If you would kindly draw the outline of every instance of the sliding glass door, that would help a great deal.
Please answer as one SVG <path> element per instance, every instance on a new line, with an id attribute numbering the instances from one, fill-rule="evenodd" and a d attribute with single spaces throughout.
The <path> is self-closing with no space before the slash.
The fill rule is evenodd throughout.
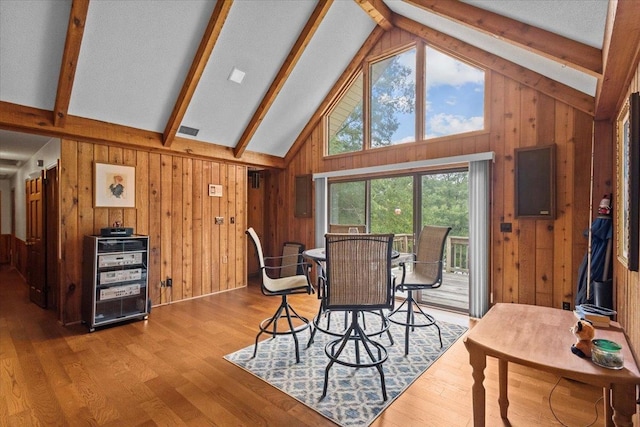
<path id="1" fill-rule="evenodd" d="M 336 225 L 364 225 L 367 231 L 373 233 L 393 233 L 395 237 L 395 249 L 402 253 L 413 253 L 416 239 L 424 225 L 450 226 L 452 230 L 446 244 L 444 280 L 444 284 L 436 290 L 425 291 L 417 298 L 425 303 L 467 313 L 469 305 L 469 268 L 468 264 L 469 212 L 468 171 L 461 169 L 452 170 L 335 182 L 329 184 L 329 230 Z"/>
<path id="2" fill-rule="evenodd" d="M 365 225 L 367 216 L 367 181 L 361 180 L 359 181 L 338 182 L 330 184 L 329 201 L 329 207 L 330 211 L 329 218 L 329 231 L 332 225 Z"/>
<path id="3" fill-rule="evenodd" d="M 367 232 L 380 232 L 389 231 L 396 234 L 396 245 L 399 240 L 398 235 L 404 234 L 407 242 L 401 252 L 413 252 L 413 239 L 418 235 L 423 224 L 435 223 L 452 227 L 450 247 L 447 251 L 448 264 L 446 274 L 467 281 L 467 287 L 460 288 L 468 302 L 453 308 L 459 311 L 468 311 L 469 315 L 480 318 L 488 311 L 490 298 L 490 226 L 491 172 L 494 154 L 490 152 L 456 157 L 346 170 L 314 174 L 315 188 L 315 206 L 316 242 L 322 243 L 332 221 L 364 223 Z M 410 174 L 402 172 L 437 167 L 442 169 L 436 171 Z M 456 165 L 466 165 L 455 170 Z"/>
<path id="4" fill-rule="evenodd" d="M 468 171 L 462 170 L 424 174 L 420 178 L 420 196 L 418 202 L 420 222 L 416 231 L 416 237 L 424 225 L 447 226 L 452 227 L 445 246 L 445 261 L 443 275 L 443 284 L 436 289 L 422 291 L 418 297 L 418 301 L 436 306 L 468 313 L 469 303 L 469 195 Z"/>
<path id="5" fill-rule="evenodd" d="M 380 178 L 370 180 L 370 210 L 369 221 L 371 233 L 393 233 L 397 235 L 408 234 L 413 234 L 414 190 L 414 181 L 413 176 L 403 176 L 399 177 Z"/>

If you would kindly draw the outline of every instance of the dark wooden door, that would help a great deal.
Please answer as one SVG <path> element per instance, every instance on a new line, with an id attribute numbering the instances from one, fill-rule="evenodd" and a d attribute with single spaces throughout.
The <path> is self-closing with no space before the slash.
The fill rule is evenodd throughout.
<path id="1" fill-rule="evenodd" d="M 47 304 L 46 269 L 46 258 L 44 228 L 45 220 L 45 194 L 43 189 L 44 181 L 44 171 L 43 175 L 37 178 L 26 181 L 25 186 L 26 192 L 27 214 L 27 222 L 26 226 L 27 230 L 26 241 L 28 255 L 27 268 L 27 276 L 30 300 L 41 307 L 45 308 Z"/>
<path id="2" fill-rule="evenodd" d="M 46 218 L 44 233 L 45 238 L 46 272 L 47 308 L 56 310 L 59 306 L 59 276 L 58 269 L 59 251 L 58 247 L 59 235 L 59 217 L 58 213 L 59 209 L 59 183 L 58 176 L 59 164 L 47 170 L 44 184 L 45 210 L 45 220 Z"/>

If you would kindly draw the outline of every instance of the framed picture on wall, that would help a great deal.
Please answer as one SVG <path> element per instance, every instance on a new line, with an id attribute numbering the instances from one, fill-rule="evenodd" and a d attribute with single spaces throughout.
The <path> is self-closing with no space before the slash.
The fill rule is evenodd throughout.
<path id="1" fill-rule="evenodd" d="M 630 271 L 638 271 L 640 260 L 640 229 L 639 225 L 640 219 L 640 97 L 639 93 L 633 93 L 623 107 L 617 121 L 617 201 L 615 205 L 617 212 L 617 229 L 616 234 L 618 258 Z"/>
<path id="2" fill-rule="evenodd" d="M 114 164 L 98 163 L 94 163 L 94 207 L 135 208 L 135 167 Z"/>

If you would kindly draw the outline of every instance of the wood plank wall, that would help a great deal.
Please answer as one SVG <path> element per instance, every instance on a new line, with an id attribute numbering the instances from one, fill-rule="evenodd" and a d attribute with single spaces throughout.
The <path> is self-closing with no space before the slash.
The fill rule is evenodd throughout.
<path id="1" fill-rule="evenodd" d="M 264 239 L 265 221 L 265 189 L 264 172 L 255 172 L 258 185 L 255 188 L 250 179 L 248 187 L 247 227 L 253 227 L 256 232 L 261 239 L 261 244 Z M 251 243 L 247 243 L 247 271 L 249 276 L 254 276 L 259 274 L 260 270 L 258 258 L 256 253 L 255 246 Z"/>
<path id="2" fill-rule="evenodd" d="M 614 288 L 615 292 L 614 296 L 618 313 L 618 319 L 625 329 L 630 341 L 634 347 L 636 360 L 639 360 L 640 352 L 640 311 L 638 307 L 640 303 L 640 273 L 629 271 L 617 258 L 617 249 L 614 252 Z M 630 85 L 623 99 L 628 99 L 631 93 L 640 91 L 640 66 L 638 66 L 635 71 Z M 614 230 L 618 230 L 620 226 L 617 222 L 617 215 L 614 215 Z M 612 139 L 616 142 L 615 133 L 615 126 L 612 126 Z M 615 164 L 616 154 L 616 150 L 613 150 L 612 157 L 613 164 Z M 619 109 L 615 116 L 617 117 Z"/>
<path id="3" fill-rule="evenodd" d="M 20 273 L 23 278 L 27 279 L 27 274 L 28 262 L 27 264 L 28 253 L 27 249 L 26 242 L 12 235 L 12 243 L 11 250 L 13 259 L 11 260 L 12 264 Z"/>
<path id="4" fill-rule="evenodd" d="M 0 237 L 0 264 L 7 263 L 11 262 L 11 242 L 12 234 L 2 234 Z"/>
<path id="5" fill-rule="evenodd" d="M 568 105 L 492 71 L 488 71 L 486 130 L 459 137 L 451 137 L 323 159 L 323 124 L 318 125 L 284 172 L 272 178 L 279 188 L 290 188 L 296 175 L 331 171 L 491 151 L 496 154 L 492 171 L 491 230 L 491 279 L 493 302 L 509 302 L 561 307 L 564 301 L 573 304 L 579 265 L 587 250 L 587 239 L 582 235 L 589 225 L 590 170 L 593 118 Z M 557 218 L 553 220 L 519 219 L 514 218 L 514 148 L 546 144 L 555 143 L 557 148 L 556 190 Z M 301 241 L 308 245 L 314 245 L 313 219 L 301 219 L 293 217 L 293 199 L 268 201 L 271 219 L 267 224 L 287 224 L 286 228 L 277 226 L 272 234 L 277 245 L 288 239 Z M 612 192 L 610 146 L 601 143 L 596 152 L 598 201 L 602 194 Z M 397 36 L 394 30 L 383 36 L 373 53 L 395 48 L 410 37 Z M 500 222 L 510 222 L 513 226 L 513 233 L 500 233 Z"/>
<path id="6" fill-rule="evenodd" d="M 111 226 L 116 221 L 133 228 L 135 233 L 150 236 L 148 281 L 152 305 L 160 305 L 236 288 L 246 286 L 245 239 L 247 195 L 247 167 L 171 153 L 161 153 L 62 139 L 61 150 L 61 228 L 62 232 L 60 321 L 65 324 L 81 320 L 82 268 L 82 240 L 84 235 L 99 234 L 101 228 Z M 95 162 L 136 166 L 136 209 L 93 208 L 93 166 Z M 208 197 L 209 183 L 223 185 L 223 197 Z M 172 288 L 159 286 L 168 276 L 174 280 Z M 224 225 L 214 225 L 215 216 L 224 216 Z"/>

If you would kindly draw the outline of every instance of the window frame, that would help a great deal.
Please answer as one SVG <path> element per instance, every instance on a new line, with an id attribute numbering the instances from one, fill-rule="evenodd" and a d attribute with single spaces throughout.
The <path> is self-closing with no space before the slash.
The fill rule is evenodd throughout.
<path id="1" fill-rule="evenodd" d="M 371 147 L 371 89 L 370 80 L 371 66 L 375 63 L 403 53 L 412 49 L 416 48 L 416 59 L 415 70 L 416 74 L 415 89 L 415 141 L 406 144 L 430 143 L 446 139 L 467 137 L 476 134 L 481 134 L 489 132 L 487 127 L 490 122 L 490 105 L 487 94 L 490 93 L 490 82 L 488 68 L 428 43 L 423 40 L 419 39 L 386 50 L 382 53 L 365 57 L 360 66 L 356 68 L 335 97 L 323 115 L 324 145 L 324 158 L 338 158 L 342 156 L 347 156 L 372 150 L 388 149 L 399 145 L 393 145 L 381 147 Z M 475 130 L 425 139 L 426 119 L 426 51 L 427 47 L 434 49 L 441 53 L 482 71 L 484 75 L 483 110 L 483 128 Z M 363 120 L 362 149 L 358 150 L 333 154 L 329 154 L 329 118 L 336 107 L 358 78 L 362 72 L 363 82 Z"/>
<path id="2" fill-rule="evenodd" d="M 365 84 L 364 67 L 361 65 L 355 69 L 353 73 L 340 90 L 323 115 L 324 145 L 324 157 L 330 157 L 341 156 L 364 151 L 366 142 L 365 139 L 365 131 L 366 125 L 364 116 L 365 112 L 365 102 L 364 98 L 362 99 L 363 105 L 363 136 L 362 147 L 360 150 L 333 154 L 329 154 L 330 144 L 330 118 L 334 111 L 339 105 L 344 97 L 351 89 L 351 87 L 356 83 L 361 73 L 363 78 L 363 88 Z"/>

